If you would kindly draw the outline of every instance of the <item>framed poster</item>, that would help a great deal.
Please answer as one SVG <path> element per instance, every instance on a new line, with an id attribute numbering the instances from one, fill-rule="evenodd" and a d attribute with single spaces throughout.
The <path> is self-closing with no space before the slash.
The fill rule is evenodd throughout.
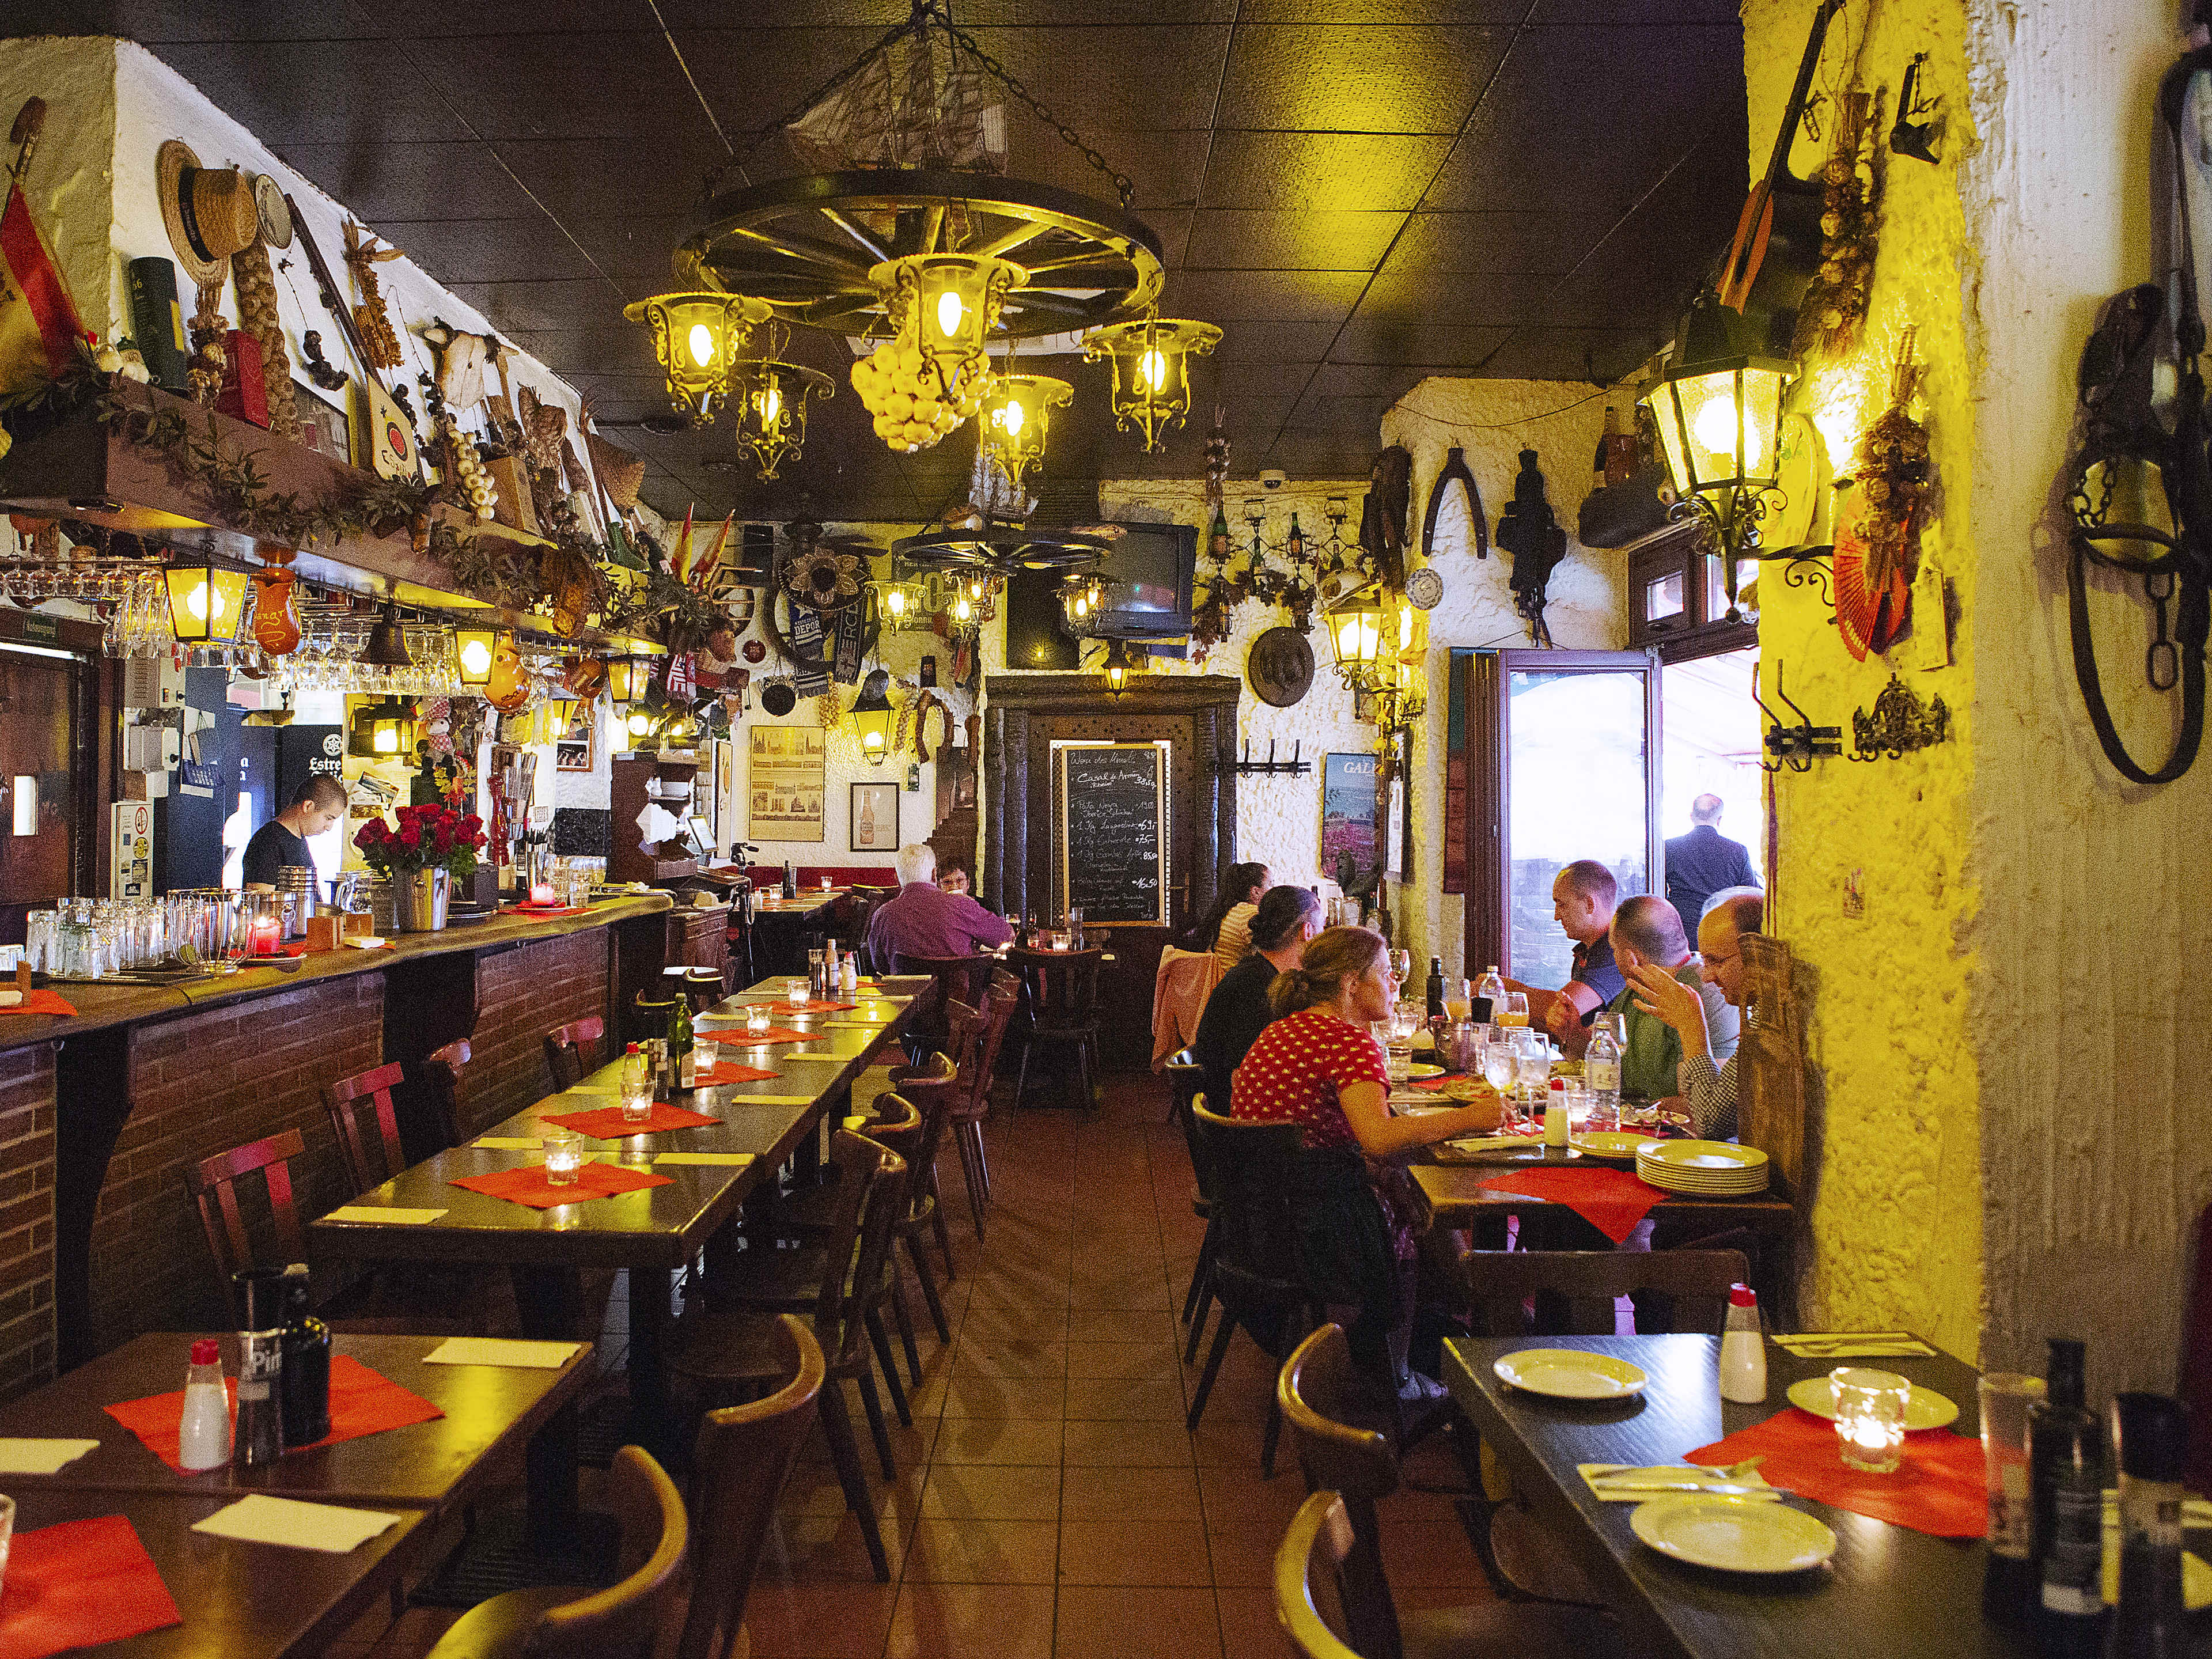
<path id="1" fill-rule="evenodd" d="M 849 851 L 857 852 L 896 853 L 899 847 L 899 788 L 896 781 L 854 781 L 850 786 Z"/>
<path id="2" fill-rule="evenodd" d="M 819 842 L 824 841 L 825 744 L 823 729 L 811 726 L 750 726 L 748 841 Z"/>
<path id="3" fill-rule="evenodd" d="M 1377 861 L 1375 827 L 1378 757 L 1371 753 L 1328 753 L 1322 757 L 1321 866 L 1323 874 L 1341 883 L 1339 861 L 1348 857 L 1354 876 L 1372 869 Z M 1403 790 L 1404 759 L 1401 756 L 1399 781 L 1394 781 L 1390 790 L 1389 830 L 1385 844 L 1389 878 L 1401 880 L 1407 862 L 1404 838 Z"/>
<path id="4" fill-rule="evenodd" d="M 578 701 L 566 706 L 569 714 L 554 738 L 556 770 L 562 772 L 591 773 L 596 767 L 596 704 Z"/>

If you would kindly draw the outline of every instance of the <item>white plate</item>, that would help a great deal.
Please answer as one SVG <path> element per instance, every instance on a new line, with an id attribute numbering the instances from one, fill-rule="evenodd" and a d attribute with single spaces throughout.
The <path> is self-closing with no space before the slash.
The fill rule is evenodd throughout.
<path id="1" fill-rule="evenodd" d="M 1629 1516 L 1632 1528 L 1639 1540 L 1674 1559 L 1723 1571 L 1755 1573 L 1795 1572 L 1818 1566 L 1830 1559 L 1838 1544 L 1834 1532 L 1817 1518 L 1779 1503 L 1706 1495 L 1662 1498 L 1638 1505 Z"/>
<path id="2" fill-rule="evenodd" d="M 1652 1150 L 1638 1154 L 1643 1158 L 1667 1168 L 1690 1175 L 1708 1174 L 1725 1176 L 1765 1167 L 1769 1160 L 1765 1152 L 1732 1143 L 1710 1140 L 1684 1139 L 1652 1142 Z"/>
<path id="3" fill-rule="evenodd" d="M 1494 1374 L 1513 1387 L 1549 1397 L 1576 1400 L 1613 1400 L 1631 1397 L 1641 1392 L 1649 1378 L 1638 1365 L 1607 1354 L 1577 1350 L 1532 1348 L 1502 1356 L 1493 1363 Z"/>
<path id="4" fill-rule="evenodd" d="M 1411 1079 L 1429 1079 L 1443 1075 L 1443 1067 L 1436 1064 L 1414 1063 L 1407 1066 L 1407 1076 Z"/>
<path id="5" fill-rule="evenodd" d="M 1913 1384 L 1907 1397 L 1905 1427 L 1908 1432 L 1942 1428 L 1955 1421 L 1960 1412 L 1957 1403 L 1933 1390 Z M 1832 1378 L 1822 1376 L 1803 1379 L 1790 1386 L 1786 1395 L 1791 1404 L 1815 1415 L 1832 1420 L 1835 1418 Z"/>
<path id="6" fill-rule="evenodd" d="M 1642 1146 L 1656 1144 L 1650 1136 L 1623 1132 L 1595 1132 L 1574 1134 L 1571 1139 L 1571 1145 L 1593 1157 L 1611 1159 L 1633 1159 Z"/>

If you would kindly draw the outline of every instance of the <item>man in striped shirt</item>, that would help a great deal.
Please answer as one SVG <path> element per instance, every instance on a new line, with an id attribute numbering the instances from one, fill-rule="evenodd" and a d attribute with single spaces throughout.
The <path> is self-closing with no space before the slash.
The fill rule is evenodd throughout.
<path id="1" fill-rule="evenodd" d="M 1636 1007 L 1664 1021 L 1680 1036 L 1682 1051 L 1677 1081 L 1689 1113 L 1692 1133 L 1700 1139 L 1734 1139 L 1737 1133 L 1738 1056 L 1716 1063 L 1703 1003 L 1696 989 L 1676 980 L 1667 969 L 1640 963 L 1628 971 L 1627 979 L 1637 994 Z M 1717 987 L 1729 1006 L 1741 1009 L 1745 978 L 1741 940 L 1762 931 L 1764 896 L 1751 893 L 1723 901 L 1704 917 L 1698 932 L 1702 980 Z"/>

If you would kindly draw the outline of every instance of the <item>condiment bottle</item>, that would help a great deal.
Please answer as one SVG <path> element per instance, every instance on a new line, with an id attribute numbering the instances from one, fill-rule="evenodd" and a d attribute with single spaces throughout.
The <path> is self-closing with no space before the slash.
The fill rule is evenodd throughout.
<path id="1" fill-rule="evenodd" d="M 848 951 L 842 957 L 841 963 L 840 991 L 843 999 L 850 1000 L 858 993 L 858 975 L 856 953 Z"/>
<path id="2" fill-rule="evenodd" d="M 1747 1284 L 1732 1285 L 1719 1358 L 1719 1389 L 1723 1400 L 1742 1405 L 1764 1402 L 1767 1390 L 1766 1367 L 1761 1322 L 1755 1294 Z"/>
<path id="3" fill-rule="evenodd" d="M 2050 1338 L 2046 1400 L 2030 1409 L 2029 1449 L 2033 1522 L 2032 1553 L 2039 1566 L 2045 1651 L 2054 1656 L 2094 1656 L 2099 1650 L 2099 1626 L 2101 1616 L 2102 1500 L 2106 1440 L 2105 1424 L 2084 1406 L 2085 1346 L 2077 1340 Z"/>
<path id="4" fill-rule="evenodd" d="M 1445 988 L 1441 956 L 1432 955 L 1425 986 L 1425 1016 L 1431 1022 L 1444 1018 Z"/>
<path id="5" fill-rule="evenodd" d="M 202 1471 L 228 1463 L 231 1455 L 231 1411 L 217 1340 L 202 1337 L 192 1342 L 179 1425 L 179 1463 L 187 1471 Z"/>
<path id="6" fill-rule="evenodd" d="M 649 1079 L 648 1061 L 639 1043 L 632 1042 L 627 1045 L 621 1076 L 622 1087 L 625 1094 L 642 1093 Z"/>
<path id="7" fill-rule="evenodd" d="M 2189 1447 L 2186 1409 L 2177 1400 L 2150 1393 L 2123 1392 L 2114 1399 L 2115 1447 L 2118 1463 L 2119 1580 L 2117 1609 L 2106 1635 L 2103 1659 L 2184 1659 L 2191 1650 L 2185 1609 L 2181 1560 L 2184 1472 Z"/>
<path id="8" fill-rule="evenodd" d="M 249 1269 L 234 1273 L 242 1320 L 233 1459 L 240 1466 L 256 1467 L 275 1462 L 284 1452 L 280 1385 L 284 1330 L 284 1275 L 273 1270 Z"/>
<path id="9" fill-rule="evenodd" d="M 285 1269 L 286 1317 L 281 1346 L 283 1357 L 280 1386 L 283 1439 L 288 1449 L 310 1445 L 328 1437 L 331 1431 L 329 1402 L 331 1337 L 328 1326 L 311 1311 L 309 1268 L 302 1262 Z"/>
<path id="10" fill-rule="evenodd" d="M 1498 966 L 1490 965 L 1475 987 L 1470 1016 L 1474 1023 L 1480 1024 L 1493 1024 L 1503 1004 L 1504 986 Z"/>
<path id="11" fill-rule="evenodd" d="M 1543 1140 L 1548 1157 L 1553 1148 L 1564 1152 L 1569 1146 L 1571 1132 L 1571 1115 L 1566 1100 L 1565 1079 L 1556 1078 L 1551 1080 L 1547 1096 Z"/>

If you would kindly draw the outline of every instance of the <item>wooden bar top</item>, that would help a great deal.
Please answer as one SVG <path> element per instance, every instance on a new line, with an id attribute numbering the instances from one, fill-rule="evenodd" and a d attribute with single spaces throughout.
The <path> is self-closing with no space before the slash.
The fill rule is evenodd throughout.
<path id="1" fill-rule="evenodd" d="M 296 969 L 250 968 L 231 975 L 175 987 L 89 984 L 55 987 L 78 1012 L 74 1017 L 0 1013 L 0 1052 L 119 1026 L 153 1021 L 191 1011 L 285 992 L 308 983 L 390 969 L 410 961 L 459 952 L 483 952 L 581 932 L 669 910 L 674 902 L 667 893 L 657 892 L 594 903 L 587 915 L 539 921 L 503 913 L 485 921 L 448 927 L 438 932 L 395 934 L 386 948 L 366 951 L 347 948 L 303 957 Z"/>

